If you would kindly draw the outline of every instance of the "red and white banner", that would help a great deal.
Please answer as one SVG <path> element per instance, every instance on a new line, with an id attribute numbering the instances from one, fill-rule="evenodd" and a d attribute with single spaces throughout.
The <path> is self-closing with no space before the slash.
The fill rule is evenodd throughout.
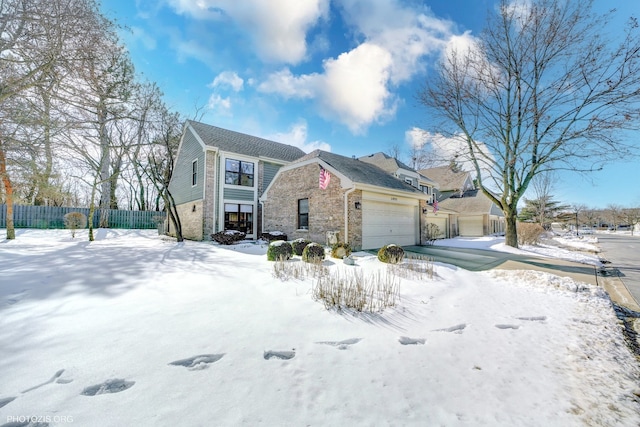
<path id="1" fill-rule="evenodd" d="M 319 188 L 323 190 L 325 190 L 329 184 L 330 180 L 330 173 L 321 166 L 320 167 L 319 184 Z"/>

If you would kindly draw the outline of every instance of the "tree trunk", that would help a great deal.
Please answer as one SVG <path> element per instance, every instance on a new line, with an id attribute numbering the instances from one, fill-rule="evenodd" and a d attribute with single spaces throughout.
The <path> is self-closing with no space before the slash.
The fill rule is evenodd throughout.
<path id="1" fill-rule="evenodd" d="M 505 244 L 514 248 L 518 248 L 517 223 L 517 209 L 509 207 L 505 210 L 506 231 L 505 234 Z"/>
<path id="2" fill-rule="evenodd" d="M 2 180 L 5 191 L 6 205 L 6 239 L 8 240 L 15 239 L 15 232 L 13 216 L 13 187 L 6 168 L 6 157 L 4 151 L 0 148 L 0 176 Z"/>

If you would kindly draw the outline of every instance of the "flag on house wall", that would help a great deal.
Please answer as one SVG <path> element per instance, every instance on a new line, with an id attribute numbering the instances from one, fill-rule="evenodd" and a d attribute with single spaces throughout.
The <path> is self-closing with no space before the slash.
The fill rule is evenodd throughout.
<path id="1" fill-rule="evenodd" d="M 330 173 L 321 166 L 320 167 L 319 184 L 319 188 L 323 190 L 326 189 L 329 184 L 330 178 Z"/>
<path id="2" fill-rule="evenodd" d="M 436 213 L 438 210 L 438 203 L 437 199 L 434 199 L 433 206 L 433 213 Z"/>

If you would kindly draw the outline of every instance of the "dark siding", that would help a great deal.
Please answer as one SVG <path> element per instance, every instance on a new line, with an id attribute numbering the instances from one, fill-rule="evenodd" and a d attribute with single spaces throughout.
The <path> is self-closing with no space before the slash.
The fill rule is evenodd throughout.
<path id="1" fill-rule="evenodd" d="M 247 190 L 235 188 L 224 188 L 224 199 L 227 200 L 253 201 L 255 194 L 253 190 Z"/>
<path id="2" fill-rule="evenodd" d="M 182 145 L 182 148 L 178 156 L 169 188 L 177 205 L 203 199 L 204 167 L 205 167 L 204 154 L 202 147 L 192 133 L 187 127 Z M 198 168 L 197 185 L 192 187 L 192 161 L 198 159 Z"/>
<path id="3" fill-rule="evenodd" d="M 270 163 L 265 162 L 264 165 L 264 178 L 263 187 L 260 191 L 264 191 L 269 185 L 275 176 L 277 172 L 281 167 L 281 165 Z"/>

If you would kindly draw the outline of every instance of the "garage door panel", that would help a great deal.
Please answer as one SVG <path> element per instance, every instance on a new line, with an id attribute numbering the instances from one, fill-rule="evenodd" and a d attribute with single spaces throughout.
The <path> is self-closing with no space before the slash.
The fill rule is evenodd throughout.
<path id="1" fill-rule="evenodd" d="M 417 243 L 417 231 L 418 225 L 417 206 L 404 205 L 365 200 L 362 205 L 363 213 L 363 220 L 362 243 L 363 249 L 371 249 L 378 248 L 387 244 L 394 243 L 400 245 L 413 245 Z"/>
<path id="2" fill-rule="evenodd" d="M 447 236 L 447 219 L 444 217 L 430 217 L 432 218 L 427 218 L 427 224 L 432 223 L 438 226 L 439 230 L 439 233 L 438 238 L 446 238 Z"/>
<path id="3" fill-rule="evenodd" d="M 483 235 L 483 222 L 482 217 L 476 217 L 459 217 L 458 222 L 459 228 L 459 232 L 460 236 L 479 237 Z"/>

